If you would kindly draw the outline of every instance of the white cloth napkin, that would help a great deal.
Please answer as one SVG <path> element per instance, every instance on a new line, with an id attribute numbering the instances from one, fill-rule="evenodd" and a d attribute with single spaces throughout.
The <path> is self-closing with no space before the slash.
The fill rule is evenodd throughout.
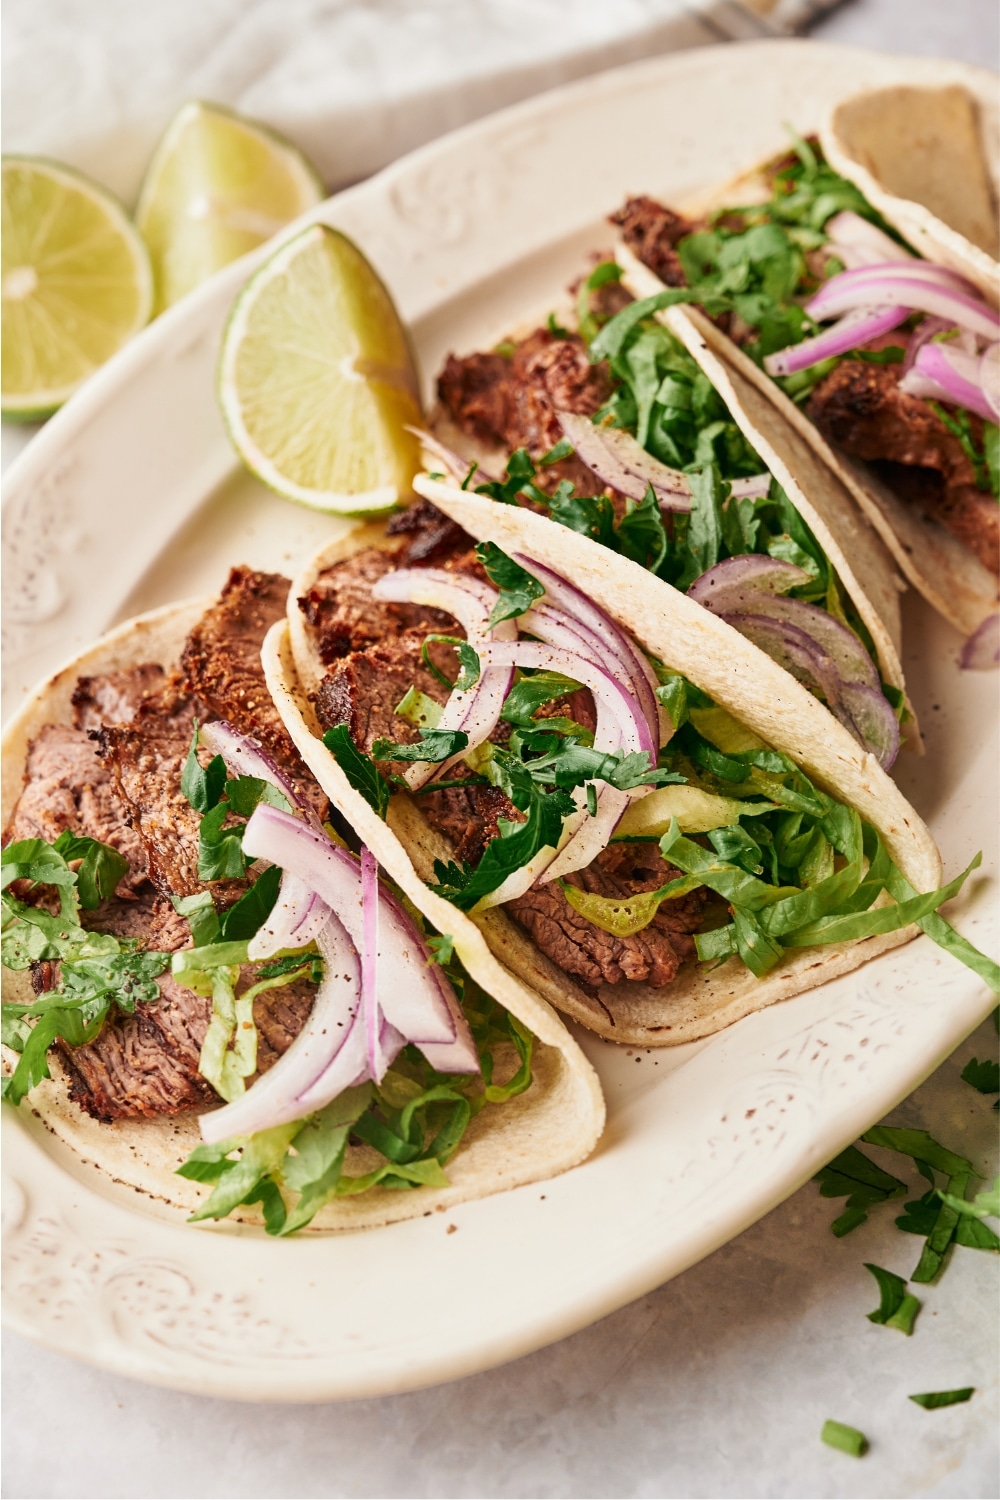
<path id="1" fill-rule="evenodd" d="M 795 29 L 829 0 L 584 0 L 7 0 L 3 21 L 4 151 L 50 155 L 84 170 L 132 203 L 156 140 L 179 105 L 194 96 L 225 103 L 284 132 L 309 155 L 332 190 L 364 177 L 405 152 L 456 126 L 556 84 L 644 56 L 703 44 Z"/>

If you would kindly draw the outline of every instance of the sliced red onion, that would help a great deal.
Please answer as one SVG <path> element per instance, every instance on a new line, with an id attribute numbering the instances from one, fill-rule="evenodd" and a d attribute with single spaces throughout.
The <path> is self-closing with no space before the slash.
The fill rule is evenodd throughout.
<path id="1" fill-rule="evenodd" d="M 854 271 L 846 271 L 830 279 L 806 305 L 806 311 L 819 322 L 859 308 L 896 306 L 940 316 L 993 342 L 1000 336 L 1000 316 L 983 301 L 956 287 L 952 280 L 945 281 L 940 268 L 921 263 L 931 274 L 919 275 L 919 268 L 864 268 Z"/>
<path id="2" fill-rule="evenodd" d="M 485 640 L 517 640 L 517 623 L 512 618 L 490 628 L 487 621 L 499 595 L 495 588 L 468 574 L 430 568 L 397 569 L 382 576 L 372 589 L 373 597 L 401 602 L 411 602 L 443 609 L 459 621 L 473 646 Z M 415 762 L 402 773 L 411 789 L 417 790 L 433 778 L 439 779 L 490 737 L 496 726 L 514 674 L 509 670 L 483 671 L 478 680 L 468 691 L 452 691 L 436 727 L 441 730 L 462 731 L 469 739 L 463 751 L 441 763 Z"/>
<path id="3" fill-rule="evenodd" d="M 979 383 L 992 413 L 990 420 L 994 422 L 1000 422 L 1000 342 L 989 345 L 983 352 L 980 361 Z"/>
<path id="4" fill-rule="evenodd" d="M 791 375 L 827 359 L 842 355 L 890 331 L 906 321 L 910 314 L 909 308 L 897 306 L 875 306 L 855 309 L 846 313 L 839 321 L 819 335 L 765 357 L 764 366 L 767 373 L 775 377 Z"/>
<path id="5" fill-rule="evenodd" d="M 199 740 L 213 755 L 220 754 L 231 776 L 248 776 L 267 781 L 279 789 L 293 807 L 307 812 L 310 806 L 296 791 L 290 779 L 269 753 L 255 740 L 237 731 L 226 720 L 215 720 L 200 726 Z"/>
<path id="6" fill-rule="evenodd" d="M 850 210 L 839 212 L 826 222 L 825 231 L 831 244 L 841 253 L 840 258 L 848 262 L 843 252 L 848 251 L 854 256 L 856 265 L 862 265 L 911 262 L 915 259 L 908 250 L 868 220 Z"/>
<path id="7" fill-rule="evenodd" d="M 905 375 L 914 363 L 921 347 L 938 333 L 943 332 L 955 325 L 950 325 L 946 319 L 934 317 L 925 317 L 914 331 L 908 337 L 901 373 Z"/>
<path id="8" fill-rule="evenodd" d="M 911 368 L 901 379 L 899 388 L 909 394 L 929 399 L 942 400 L 967 408 L 989 421 L 995 420 L 996 414 L 980 383 L 982 365 L 979 357 L 945 343 L 926 343 L 921 347 Z"/>
<path id="9" fill-rule="evenodd" d="M 860 682 L 876 690 L 880 688 L 878 670 L 857 636 L 824 610 L 804 601 L 783 597 L 787 591 L 811 581 L 806 571 L 784 561 L 756 554 L 748 554 L 724 560 L 697 579 L 688 590 L 690 596 L 714 613 L 725 616 L 736 614 L 762 615 L 791 624 L 807 634 L 834 663 L 842 682 Z"/>
<path id="10" fill-rule="evenodd" d="M 524 667 L 557 672 L 579 682 L 590 689 L 597 705 L 599 725 L 595 735 L 595 748 L 598 742 L 602 709 L 610 716 L 623 748 L 628 752 L 649 748 L 650 732 L 639 702 L 634 693 L 617 681 L 611 673 L 584 657 L 541 643 L 521 641 L 515 643 L 485 644 L 482 649 L 484 658 L 489 665 Z"/>
<path id="11" fill-rule="evenodd" d="M 798 679 L 822 693 L 831 712 L 886 770 L 893 764 L 899 749 L 899 725 L 891 706 L 878 690 L 865 682 L 844 680 L 836 661 L 809 631 L 793 620 L 775 618 L 770 615 L 732 612 L 721 615 L 724 619 Z M 782 601 L 792 606 L 802 601 Z"/>
<path id="12" fill-rule="evenodd" d="M 690 597 L 706 607 L 717 612 L 728 607 L 731 598 L 735 607 L 740 607 L 745 595 L 752 591 L 761 594 L 787 594 L 792 588 L 806 586 L 812 579 L 807 571 L 794 564 L 762 554 L 746 554 L 727 559 L 708 570 L 693 582 L 687 591 Z"/>
<path id="13" fill-rule="evenodd" d="M 378 991 L 379 904 L 377 862 L 367 846 L 362 846 L 360 855 L 363 927 L 361 955 L 361 1004 L 364 1017 L 368 1068 L 369 1075 L 377 1083 L 381 1082 L 388 1067 L 388 1061 L 380 1046 L 381 1019 L 379 1014 Z"/>
<path id="14" fill-rule="evenodd" d="M 597 658 L 598 663 L 611 657 L 622 665 L 624 677 L 630 689 L 638 699 L 657 745 L 665 742 L 658 734 L 663 725 L 655 692 L 658 683 L 652 667 L 642 651 L 606 612 L 578 588 L 549 567 L 525 555 L 514 554 L 516 560 L 545 586 L 547 602 L 587 629 L 592 637 L 601 643 L 601 653 Z"/>
<path id="15" fill-rule="evenodd" d="M 275 905 L 270 915 L 248 944 L 248 958 L 255 962 L 267 959 L 284 950 L 303 948 L 317 940 L 330 914 L 330 909 L 313 890 L 288 871 L 283 871 Z"/>
<path id="16" fill-rule="evenodd" d="M 995 613 L 987 617 L 964 643 L 960 654 L 959 665 L 962 670 L 996 670 L 1000 663 L 1000 614 Z"/>
<path id="17" fill-rule="evenodd" d="M 328 1076 L 330 1090 L 317 1109 L 355 1082 L 365 1063 L 364 1037 L 358 1021 L 361 977 L 359 953 L 338 918 L 331 913 L 317 941 L 324 959 L 324 972 L 307 1022 L 288 1050 L 253 1086 L 227 1106 L 200 1116 L 202 1139 L 210 1143 L 247 1135 L 299 1118 L 307 1112 L 301 1096 L 316 1085 L 318 1078 Z"/>
<path id="18" fill-rule="evenodd" d="M 642 448 L 634 436 L 621 429 L 594 425 L 591 418 L 559 409 L 556 414 L 578 457 L 602 482 L 628 498 L 641 502 L 651 484 L 662 509 L 683 512 L 691 510 L 691 491 L 689 477 L 681 471 L 668 467 Z M 730 481 L 733 496 L 767 495 L 771 478 L 769 472 Z"/>
<path id="19" fill-rule="evenodd" d="M 474 461 L 465 458 L 427 430 L 406 424 L 405 430 L 417 437 L 425 449 L 434 454 L 460 483 L 464 481 Z M 497 471 L 496 467 L 488 462 L 477 460 L 478 467 L 472 483 L 478 482 L 480 476 L 487 480 L 502 480 L 503 474 Z"/>

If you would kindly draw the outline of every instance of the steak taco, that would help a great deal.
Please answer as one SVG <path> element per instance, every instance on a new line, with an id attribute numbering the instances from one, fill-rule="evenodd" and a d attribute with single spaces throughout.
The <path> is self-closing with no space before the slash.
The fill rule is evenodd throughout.
<path id="1" fill-rule="evenodd" d="M 294 583 L 288 626 L 274 626 L 263 649 L 268 687 L 303 761 L 402 890 L 437 929 L 451 933 L 472 978 L 481 982 L 482 937 L 498 961 L 565 1012 L 606 1038 L 633 1044 L 666 1045 L 709 1035 L 752 1011 L 835 977 L 924 930 L 996 985 L 998 973 L 935 913 L 966 876 L 940 887 L 940 861 L 932 836 L 880 765 L 799 681 L 723 619 L 675 589 L 658 586 L 641 564 L 531 511 L 422 475 L 414 482 L 424 501 L 380 526 L 367 526 L 325 549 Z"/>
<path id="2" fill-rule="evenodd" d="M 906 696 L 900 657 L 899 582 L 891 557 L 843 484 L 758 389 L 687 322 L 669 331 L 640 304 L 630 303 L 616 262 L 603 261 L 578 285 L 576 308 L 547 325 L 485 353 L 449 357 L 438 381 L 439 406 L 431 417 L 433 458 L 465 486 L 499 501 L 525 505 L 629 558 L 722 617 L 804 683 L 883 766 L 891 766 L 901 745 L 921 749 L 918 726 Z"/>
<path id="3" fill-rule="evenodd" d="M 875 207 L 852 181 L 831 169 L 815 142 L 798 141 L 795 150 L 679 212 L 646 197 L 631 199 L 613 218 L 623 237 L 617 255 L 628 289 L 640 302 L 608 323 L 590 349 L 595 358 L 619 346 L 631 317 L 655 315 L 686 340 L 699 339 L 769 400 L 850 492 L 888 547 L 907 580 L 967 638 L 962 666 L 995 666 L 1000 562 L 998 423 L 1000 419 L 1000 321 L 996 309 L 997 285 L 984 271 L 985 251 L 963 257 L 954 251 L 960 237 L 917 235 L 914 225 L 931 221 L 882 191 Z M 968 180 L 979 179 L 980 167 L 969 161 Z M 937 257 L 923 260 L 910 245 Z"/>
<path id="4" fill-rule="evenodd" d="M 595 1074 L 548 1004 L 488 954 L 475 929 L 470 944 L 433 928 L 385 877 L 345 825 L 331 826 L 327 797 L 304 764 L 267 694 L 259 653 L 266 630 L 285 613 L 289 580 L 236 567 L 216 601 L 171 606 L 124 624 L 35 691 L 4 738 L 3 918 L 5 1099 L 28 1104 L 53 1134 L 111 1180 L 208 1220 L 232 1215 L 276 1232 L 375 1226 L 553 1175 L 586 1157 L 600 1135 L 605 1111 Z"/>

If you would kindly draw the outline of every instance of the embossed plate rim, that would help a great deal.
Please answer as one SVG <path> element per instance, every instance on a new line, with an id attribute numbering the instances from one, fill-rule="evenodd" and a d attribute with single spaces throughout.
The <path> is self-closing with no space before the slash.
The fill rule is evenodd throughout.
<path id="1" fill-rule="evenodd" d="M 609 1095 L 610 1123 L 605 1141 L 587 1164 L 555 1180 L 375 1233 L 277 1243 L 226 1228 L 197 1232 L 90 1187 L 86 1165 L 67 1171 L 33 1121 L 5 1120 L 5 1310 L 10 1326 L 59 1350 L 125 1375 L 206 1394 L 247 1399 L 319 1400 L 383 1394 L 470 1374 L 565 1336 L 683 1270 L 765 1213 L 916 1085 L 978 1022 L 992 1003 L 980 985 L 922 940 L 833 985 L 772 1008 L 693 1048 L 635 1058 L 586 1038 Z M 586 122 L 573 150 L 598 158 L 601 142 L 640 97 L 660 106 L 709 88 L 729 112 L 717 128 L 744 141 L 747 101 L 763 98 L 775 130 L 785 103 L 869 77 L 941 78 L 943 66 L 806 43 L 767 43 L 662 58 L 571 86 L 455 133 L 320 209 L 345 227 L 381 233 L 382 262 L 411 319 L 429 316 L 511 261 L 510 223 L 487 224 L 489 173 L 505 149 L 511 158 L 502 206 L 508 219 L 540 192 L 544 210 L 525 225 L 518 254 L 579 226 L 545 174 L 558 164 L 559 134 Z M 8 504 L 49 480 L 62 486 L 71 520 L 83 514 L 103 473 L 125 507 L 159 436 L 160 531 L 122 561 L 121 575 L 128 583 L 232 464 L 209 403 L 214 331 L 233 292 L 253 267 L 254 256 L 229 269 L 137 339 L 58 416 L 10 471 Z M 948 818 L 936 817 L 950 870 L 956 868 L 981 814 L 978 790 L 993 754 L 988 732 L 968 763 L 947 762 Z M 952 639 L 918 610 L 909 621 L 926 640 L 928 688 L 949 712 L 959 700 Z M 422 221 L 429 194 L 436 211 L 455 169 L 458 205 L 432 260 L 417 229 L 400 241 L 394 200 Z M 40 621 L 26 632 L 46 671 L 88 634 L 77 603 L 64 620 Z M 965 727 L 992 728 L 991 695 L 981 679 L 963 684 Z M 963 908 L 961 925 L 983 942 L 992 892 L 984 881 Z M 97 633 L 120 607 L 110 563 Z M 182 454 L 171 455 L 175 424 L 191 420 L 191 434 Z M 574 153 L 575 194 L 594 194 Z M 984 73 L 948 65 L 947 76 L 983 83 Z M 925 772 L 906 766 L 905 776 L 919 788 Z M 652 1084 L 654 1065 L 670 1077 Z"/>

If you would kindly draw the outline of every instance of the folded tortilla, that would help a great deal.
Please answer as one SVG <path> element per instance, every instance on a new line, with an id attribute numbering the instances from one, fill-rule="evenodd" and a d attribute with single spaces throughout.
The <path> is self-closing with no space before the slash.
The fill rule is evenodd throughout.
<path id="1" fill-rule="evenodd" d="M 472 943 L 455 943 L 460 956 L 485 989 L 536 1036 L 531 1088 L 498 1107 L 486 1106 L 472 1121 L 455 1156 L 446 1165 L 449 1187 L 394 1191 L 376 1187 L 363 1194 L 337 1199 L 320 1211 L 305 1232 L 368 1228 L 443 1210 L 457 1203 L 551 1177 L 577 1164 L 592 1152 L 604 1126 L 605 1104 L 595 1072 L 558 1017 L 539 994 L 494 959 L 473 928 Z M 137 1121 L 99 1122 L 71 1102 L 56 1053 L 50 1054 L 53 1077 L 35 1088 L 24 1105 L 73 1156 L 86 1178 L 93 1170 L 104 1180 L 141 1194 L 151 1205 L 191 1213 L 205 1201 L 210 1187 L 176 1176 L 176 1170 L 201 1139 L 196 1115 Z M 4 735 L 2 811 L 5 828 L 22 787 L 29 743 L 48 724 L 73 724 L 71 696 L 79 676 L 119 671 L 150 661 L 169 667 L 178 661 L 186 637 L 210 601 L 200 600 L 167 606 L 121 625 L 40 685 L 26 702 Z M 5 971 L 5 1000 L 28 1004 L 34 999 L 28 972 Z M 347 1166 L 352 1176 L 383 1162 L 363 1147 L 350 1147 Z M 230 1217 L 252 1225 L 262 1223 L 257 1208 L 240 1208 Z"/>
<path id="2" fill-rule="evenodd" d="M 500 906 L 467 915 L 428 888 L 435 860 L 454 857 L 448 842 L 428 824 L 415 799 L 395 791 L 385 823 L 354 789 L 323 740 L 310 700 L 325 673 L 297 604 L 324 570 L 363 547 L 391 544 L 382 526 L 368 525 L 325 548 L 292 585 L 288 628 L 275 624 L 265 644 L 263 658 L 269 690 L 291 736 L 316 779 L 412 901 L 439 930 L 451 933 L 467 970 L 484 987 L 494 990 L 496 965 L 532 987 L 559 1009 L 609 1040 L 646 1046 L 679 1044 L 712 1034 L 748 1014 L 853 970 L 872 957 L 917 935 L 914 927 L 848 944 L 793 951 L 765 978 L 759 981 L 735 956 L 711 971 L 687 964 L 672 983 L 659 989 L 629 980 L 590 992 L 561 971 Z M 941 860 L 929 830 L 880 766 L 801 684 L 724 621 L 633 562 L 530 510 L 501 504 L 423 475 L 417 476 L 413 487 L 476 538 L 537 560 L 559 572 L 621 624 L 647 650 L 694 683 L 772 747 L 789 754 L 816 783 L 857 811 L 879 831 L 898 867 L 919 892 L 940 886 Z"/>
<path id="3" fill-rule="evenodd" d="M 794 457 L 793 468 L 833 543 L 811 522 L 839 571 L 846 551 L 851 564 L 842 577 L 876 644 L 884 680 L 900 686 L 883 651 L 886 634 L 899 652 L 899 604 L 887 592 L 886 557 L 890 556 L 907 582 L 964 636 L 970 636 L 998 609 L 999 581 L 956 536 L 900 498 L 870 467 L 833 447 L 800 407 L 786 396 L 776 383 L 697 309 L 680 304 L 656 315 L 692 352 L 724 393 L 730 386 L 733 418 L 751 417 L 760 434 L 758 449 L 767 462 L 768 437 Z M 886 192 L 835 143 L 831 125 L 822 138 L 832 166 L 854 180 L 868 199 L 926 256 L 963 272 L 996 304 L 1000 273 L 991 255 L 942 220 L 934 234 L 916 232 L 915 225 L 939 224 L 931 210 Z M 958 149 L 970 126 L 952 97 L 964 90 L 883 90 L 892 97 L 922 94 L 947 96 L 941 111 L 960 120 L 945 176 L 959 172 L 960 199 L 966 188 L 979 203 L 993 193 L 985 166 Z M 770 196 L 765 163 L 679 205 L 690 216 L 705 216 L 731 204 L 765 201 Z M 624 269 L 623 283 L 635 298 L 642 298 L 664 290 L 664 283 L 621 242 L 614 255 Z M 856 506 L 870 525 L 870 540 L 855 552 L 847 519 Z M 859 101 L 849 101 L 831 116 L 851 142 L 846 123 L 866 117 Z M 781 421 L 770 425 L 749 387 L 764 396 Z M 905 151 L 901 131 L 889 134 L 900 161 Z M 872 608 L 881 615 L 885 629 L 876 632 L 870 618 Z M 809 448 L 828 478 L 818 481 Z M 705 356 L 729 375 L 713 375 Z"/>

